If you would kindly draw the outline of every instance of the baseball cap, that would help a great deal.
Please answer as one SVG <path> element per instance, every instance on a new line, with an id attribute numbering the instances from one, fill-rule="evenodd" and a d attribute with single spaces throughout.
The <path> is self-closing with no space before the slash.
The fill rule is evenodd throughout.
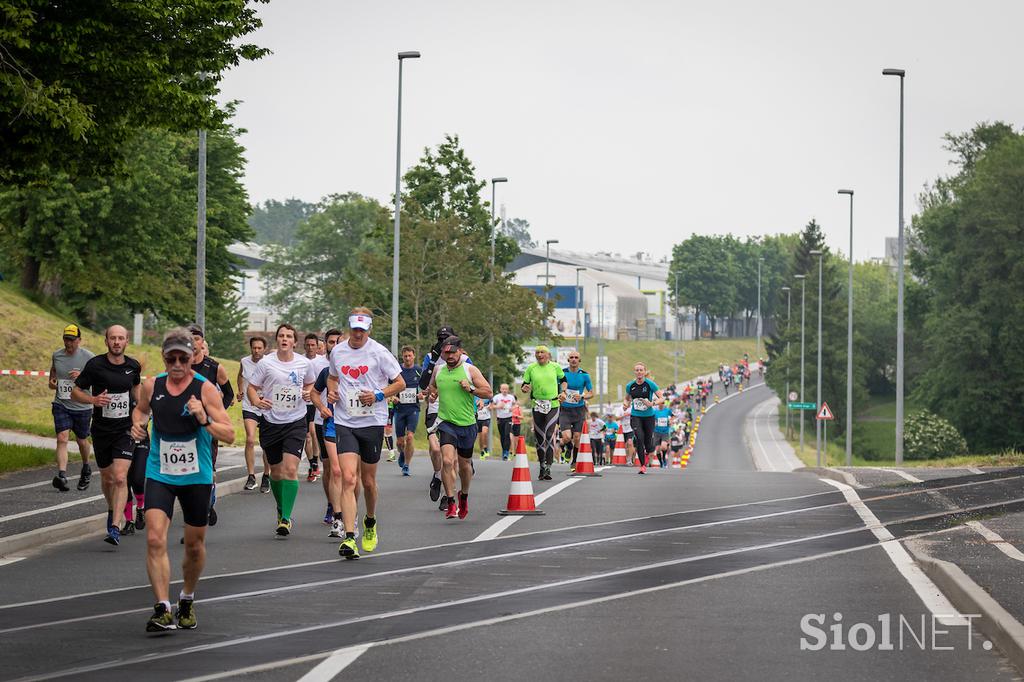
<path id="1" fill-rule="evenodd" d="M 447 325 L 442 327 L 438 330 L 437 337 L 438 341 L 442 342 L 449 337 L 455 336 L 455 332 L 452 327 Z"/>
<path id="2" fill-rule="evenodd" d="M 191 338 L 183 334 L 169 334 L 164 340 L 162 346 L 162 355 L 166 357 L 168 353 L 175 351 L 183 352 L 191 356 L 193 354 L 194 346 Z"/>
<path id="3" fill-rule="evenodd" d="M 188 331 L 194 336 L 198 336 L 202 338 L 205 338 L 202 327 L 197 324 L 193 324 L 188 327 Z"/>
<path id="4" fill-rule="evenodd" d="M 441 350 L 444 351 L 455 350 L 461 348 L 461 340 L 458 336 L 450 335 L 443 342 Z"/>
<path id="5" fill-rule="evenodd" d="M 81 338 L 81 332 L 79 327 L 75 324 L 69 324 L 63 328 L 63 338 Z"/>
<path id="6" fill-rule="evenodd" d="M 350 329 L 356 329 L 369 330 L 372 325 L 372 317 L 368 315 L 357 313 L 358 314 L 353 314 L 348 317 L 348 325 Z"/>

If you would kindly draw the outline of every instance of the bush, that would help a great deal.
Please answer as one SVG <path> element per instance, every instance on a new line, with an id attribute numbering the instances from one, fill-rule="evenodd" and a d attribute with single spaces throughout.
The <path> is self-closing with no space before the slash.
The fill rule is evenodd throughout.
<path id="1" fill-rule="evenodd" d="M 904 429 L 904 454 L 907 459 L 916 460 L 926 460 L 967 454 L 967 445 L 965 439 L 950 422 L 928 411 L 921 411 L 912 414 L 906 419 Z"/>

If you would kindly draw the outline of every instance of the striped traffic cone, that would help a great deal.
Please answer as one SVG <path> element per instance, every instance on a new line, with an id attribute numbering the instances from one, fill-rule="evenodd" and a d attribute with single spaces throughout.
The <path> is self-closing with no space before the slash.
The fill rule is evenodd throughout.
<path id="1" fill-rule="evenodd" d="M 506 509 L 498 511 L 498 515 L 544 515 L 544 511 L 536 509 L 530 474 L 529 464 L 527 456 L 525 437 L 520 436 L 518 441 L 514 460 L 511 485 Z"/>
<path id="2" fill-rule="evenodd" d="M 570 476 L 600 477 L 602 475 L 595 471 L 591 448 L 587 422 L 584 421 L 576 463 L 575 470 Z"/>
<path id="3" fill-rule="evenodd" d="M 623 426 L 619 425 L 612 455 L 612 459 L 611 462 L 612 466 L 628 466 L 625 442 L 622 427 Z"/>

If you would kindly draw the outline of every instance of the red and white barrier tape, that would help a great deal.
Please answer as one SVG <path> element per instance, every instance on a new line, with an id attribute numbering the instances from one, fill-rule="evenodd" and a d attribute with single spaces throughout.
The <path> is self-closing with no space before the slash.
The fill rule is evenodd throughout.
<path id="1" fill-rule="evenodd" d="M 0 369 L 0 376 L 20 376 L 43 377 L 49 377 L 49 371 L 12 370 L 10 369 Z M 145 379 L 150 378 L 147 376 L 143 376 L 140 378 Z"/>

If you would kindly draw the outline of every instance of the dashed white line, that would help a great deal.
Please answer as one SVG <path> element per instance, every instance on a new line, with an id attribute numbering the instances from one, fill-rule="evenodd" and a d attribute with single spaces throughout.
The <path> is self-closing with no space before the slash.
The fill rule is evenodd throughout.
<path id="1" fill-rule="evenodd" d="M 328 682 L 332 680 L 373 645 L 371 643 L 339 649 L 329 656 L 299 679 L 299 682 Z"/>
<path id="2" fill-rule="evenodd" d="M 1015 546 L 1007 541 L 998 534 L 977 521 L 969 521 L 964 524 L 974 530 L 1000 551 L 1010 558 L 1019 561 L 1024 562 L 1024 554 Z"/>
<path id="3" fill-rule="evenodd" d="M 874 470 L 891 473 L 896 475 L 910 482 L 917 483 L 923 482 L 923 480 L 898 469 L 885 467 L 865 467 L 863 468 Z"/>

